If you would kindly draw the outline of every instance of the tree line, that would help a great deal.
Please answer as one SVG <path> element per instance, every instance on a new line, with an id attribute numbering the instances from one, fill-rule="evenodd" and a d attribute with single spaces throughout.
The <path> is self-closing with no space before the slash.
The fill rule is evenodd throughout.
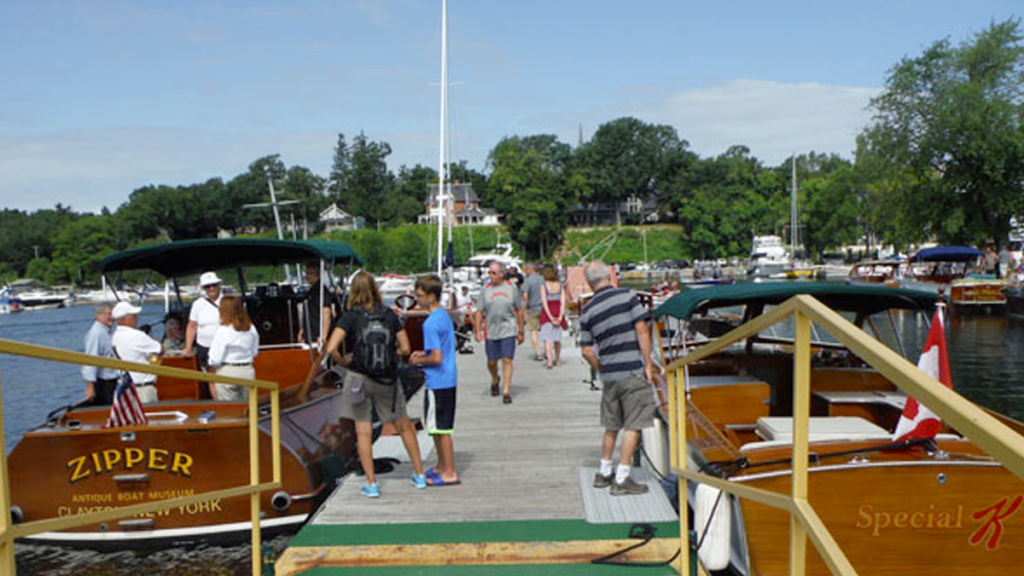
<path id="1" fill-rule="evenodd" d="M 451 167 L 452 180 L 471 183 L 483 203 L 501 213 L 510 237 L 531 257 L 547 257 L 562 243 L 577 208 L 640 199 L 648 208 L 625 219 L 629 224 L 656 220 L 681 225 L 681 257 L 723 257 L 746 254 L 752 234 L 788 234 L 792 161 L 797 167 L 800 241 L 812 255 L 852 243 L 885 244 L 901 249 L 926 241 L 974 244 L 1005 244 L 1013 218 L 1024 213 L 1024 53 L 1019 18 L 993 24 L 957 45 L 947 39 L 933 43 L 918 56 L 901 58 L 886 74 L 884 91 L 870 102 L 874 117 L 857 138 L 853 160 L 811 151 L 769 166 L 739 144 L 714 157 L 699 157 L 674 127 L 623 116 L 600 125 L 590 140 L 575 148 L 548 134 L 504 137 L 493 147 L 481 172 L 461 161 Z M 63 205 L 30 213 L 7 209 L 0 212 L 0 279 L 29 275 L 53 283 L 94 283 L 99 260 L 110 252 L 149 242 L 249 233 L 274 226 L 270 209 L 242 210 L 244 204 L 268 201 L 268 181 L 275 185 L 280 200 L 300 200 L 284 210 L 284 217 L 310 223 L 333 201 L 378 231 L 413 222 L 424 212 L 429 185 L 438 183 L 438 171 L 426 166 L 387 168 L 390 144 L 371 140 L 361 133 L 350 140 L 339 133 L 329 175 L 321 176 L 302 166 L 287 167 L 277 154 L 256 159 L 245 172 L 225 181 L 217 177 L 198 184 L 145 186 L 136 190 L 114 211 L 82 215 Z M 383 254 L 374 260 L 397 263 L 399 257 Z"/>

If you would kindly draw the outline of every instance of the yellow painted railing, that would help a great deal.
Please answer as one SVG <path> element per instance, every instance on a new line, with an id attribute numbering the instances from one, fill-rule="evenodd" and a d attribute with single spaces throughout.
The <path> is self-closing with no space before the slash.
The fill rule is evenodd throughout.
<path id="1" fill-rule="evenodd" d="M 280 431 L 279 422 L 279 388 L 277 383 L 263 380 L 251 380 L 184 369 L 128 362 L 0 339 L 0 353 L 74 364 L 88 365 L 153 374 L 161 376 L 238 385 L 253 389 L 270 390 L 272 433 L 272 460 L 273 478 L 271 482 L 260 483 L 259 462 L 258 393 L 249 393 L 248 420 L 250 464 L 250 482 L 246 485 L 88 513 L 72 517 L 47 519 L 12 525 L 10 513 L 10 494 L 6 450 L 0 451 L 0 574 L 15 575 L 14 540 L 43 532 L 60 530 L 142 514 L 151 513 L 173 506 L 185 506 L 209 499 L 250 495 L 252 554 L 252 572 L 254 576 L 261 574 L 260 493 L 281 487 Z M 0 395 L 0 446 L 5 446 L 2 401 Z"/>
<path id="2" fill-rule="evenodd" d="M 927 406 L 947 423 L 980 447 L 1018 477 L 1024 480 L 1024 444 L 1018 434 L 977 406 L 922 372 L 914 365 L 811 296 L 802 295 L 793 297 L 766 313 L 671 363 L 667 369 L 671 468 L 683 479 L 708 485 L 733 495 L 790 512 L 790 575 L 802 576 L 805 572 L 806 542 L 808 536 L 833 575 L 857 575 L 855 570 L 808 501 L 808 423 L 810 400 L 811 323 L 818 325 L 906 393 Z M 795 319 L 792 483 L 790 495 L 763 490 L 686 469 L 687 423 L 685 389 L 686 367 L 789 318 Z M 680 486 L 680 507 L 681 539 L 687 536 L 687 490 Z M 685 575 L 689 564 L 689 547 L 682 539 L 678 570 Z"/>

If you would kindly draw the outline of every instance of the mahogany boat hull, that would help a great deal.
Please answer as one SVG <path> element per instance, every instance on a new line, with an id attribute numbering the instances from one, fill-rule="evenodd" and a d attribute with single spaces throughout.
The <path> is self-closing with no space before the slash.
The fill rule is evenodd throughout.
<path id="1" fill-rule="evenodd" d="M 105 429 L 94 425 L 106 416 L 107 408 L 78 410 L 70 414 L 73 426 L 43 427 L 26 434 L 9 456 L 12 504 L 18 506 L 25 521 L 78 515 L 86 512 L 246 485 L 249 481 L 248 418 L 244 416 L 245 404 L 214 402 L 147 405 L 147 411 L 180 412 L 188 417 L 175 423 L 151 423 L 147 426 Z M 334 487 L 336 478 L 345 473 L 354 450 L 354 431 L 349 421 L 339 421 L 336 415 L 341 392 L 335 391 L 281 412 L 281 489 L 261 494 L 262 525 L 268 533 L 296 530 Z M 249 496 L 213 499 L 187 506 L 173 507 L 142 517 L 84 526 L 66 531 L 37 534 L 30 540 L 93 549 L 154 548 L 194 541 L 242 541 L 248 538 L 250 527 Z M 260 460 L 261 482 L 272 480 L 272 445 L 269 416 L 260 416 Z M 203 412 L 216 412 L 212 420 L 203 424 L 198 417 Z"/>
<path id="2" fill-rule="evenodd" d="M 999 575 L 1017 572 L 1024 555 L 1024 483 L 998 463 L 980 460 L 883 460 L 812 466 L 809 475 L 809 501 L 859 574 L 944 575 L 956 576 Z M 789 514 L 745 499 L 741 505 L 751 573 L 761 576 L 785 575 L 789 572 L 788 546 Z M 790 472 L 786 470 L 735 478 L 745 484 L 782 493 L 790 491 Z M 831 574 L 813 546 L 807 546 L 807 575 Z"/>

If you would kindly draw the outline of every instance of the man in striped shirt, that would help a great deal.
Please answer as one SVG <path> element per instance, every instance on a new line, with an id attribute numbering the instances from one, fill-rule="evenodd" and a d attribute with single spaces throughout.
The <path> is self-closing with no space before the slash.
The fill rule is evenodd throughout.
<path id="1" fill-rule="evenodd" d="M 632 290 L 615 288 L 611 285 L 609 268 L 602 261 L 593 261 L 583 270 L 587 280 L 595 294 L 584 308 L 580 320 L 580 344 L 583 357 L 600 375 L 603 386 L 601 406 L 601 424 L 605 429 L 600 467 L 593 484 L 597 488 L 611 487 L 611 495 L 615 496 L 647 493 L 649 487 L 630 479 L 631 462 L 640 437 L 640 430 L 652 425 L 656 407 L 650 385 L 653 381 L 656 369 L 651 360 L 651 340 L 647 328 L 647 313 Z M 613 470 L 613 453 L 619 430 L 625 430 L 618 468 Z"/>

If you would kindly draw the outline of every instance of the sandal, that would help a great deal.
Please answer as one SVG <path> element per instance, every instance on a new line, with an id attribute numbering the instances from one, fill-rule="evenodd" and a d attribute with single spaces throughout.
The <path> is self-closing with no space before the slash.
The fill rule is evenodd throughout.
<path id="1" fill-rule="evenodd" d="M 511 404 L 512 402 L 512 398 L 509 394 L 505 394 L 503 397 L 503 404 Z"/>
<path id="2" fill-rule="evenodd" d="M 491 386 L 490 393 L 492 397 L 494 397 L 498 396 L 500 392 L 498 383 L 492 383 Z"/>

